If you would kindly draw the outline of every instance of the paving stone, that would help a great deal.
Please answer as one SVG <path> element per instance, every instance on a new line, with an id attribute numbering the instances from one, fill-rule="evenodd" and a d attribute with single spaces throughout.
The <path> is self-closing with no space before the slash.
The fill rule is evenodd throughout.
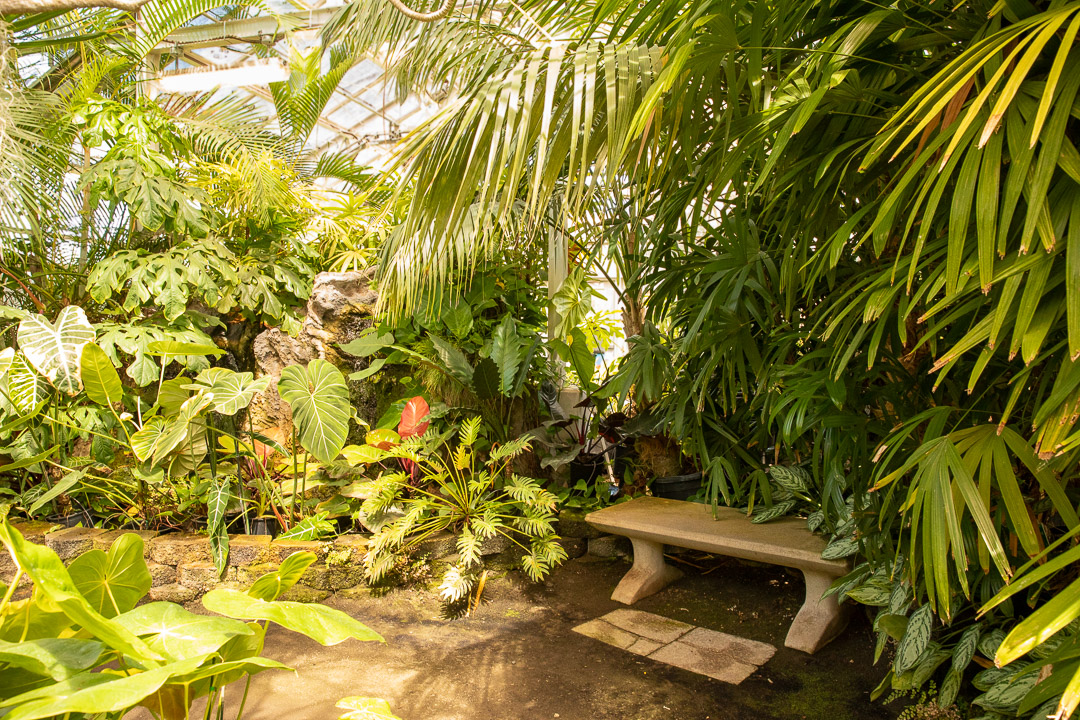
<path id="1" fill-rule="evenodd" d="M 198 594 L 195 589 L 176 583 L 165 585 L 151 589 L 149 593 L 149 598 L 153 601 L 159 601 L 179 603 L 184 603 L 193 600 Z"/>
<path id="2" fill-rule="evenodd" d="M 638 636 L 650 639 L 663 644 L 669 643 L 678 639 L 693 629 L 692 625 L 658 615 L 641 611 L 628 609 L 618 609 L 607 614 L 601 618 L 613 625 Z"/>
<path id="3" fill-rule="evenodd" d="M 628 651 L 639 655 L 646 656 L 654 652 L 663 646 L 663 644 L 655 641 L 644 638 L 638 638 L 631 646 L 627 648 Z"/>
<path id="4" fill-rule="evenodd" d="M 575 538 L 586 539 L 599 537 L 603 534 L 585 521 L 585 512 L 574 510 L 562 510 L 559 515 L 555 528 L 555 533 L 565 538 Z"/>
<path id="5" fill-rule="evenodd" d="M 157 531 L 128 529 L 123 529 L 119 530 L 113 530 L 105 532 L 93 538 L 93 545 L 94 549 L 99 549 L 107 553 L 111 548 L 113 543 L 123 535 L 131 533 L 138 535 L 143 541 L 144 545 L 143 550 L 143 554 L 144 558 L 149 558 L 150 545 L 150 541 L 159 534 Z"/>
<path id="6" fill-rule="evenodd" d="M 73 527 L 64 529 L 45 535 L 45 544 L 57 554 L 62 561 L 67 562 L 92 549 L 94 545 L 94 539 L 104 533 L 102 529 L 94 528 Z"/>
<path id="7" fill-rule="evenodd" d="M 228 564 L 232 566 L 249 565 L 263 562 L 269 557 L 271 540 L 270 536 L 246 535 L 229 535 L 229 553 Z"/>
<path id="8" fill-rule="evenodd" d="M 595 537 L 588 539 L 588 553 L 596 557 L 610 558 L 626 556 L 630 554 L 631 550 L 631 545 L 629 539 L 625 537 L 612 535 L 604 535 L 599 537 Z"/>
<path id="9" fill-rule="evenodd" d="M 689 644 L 679 640 L 664 646 L 647 657 L 651 659 L 661 662 L 724 682 L 737 685 L 753 674 L 758 667 L 737 661 L 730 654 L 711 651 Z"/>
<path id="10" fill-rule="evenodd" d="M 582 624 L 574 628 L 574 632 L 587 636 L 622 649 L 628 649 L 637 642 L 640 638 L 601 619 L 596 619 Z"/>
<path id="11" fill-rule="evenodd" d="M 698 627 L 683 636 L 680 641 L 706 650 L 728 654 L 738 661 L 753 665 L 760 666 L 767 662 L 776 653 L 776 648 L 769 644 L 707 629 Z"/>
<path id="12" fill-rule="evenodd" d="M 270 545 L 268 561 L 281 563 L 290 556 L 298 552 L 311 552 L 315 554 L 318 562 L 324 561 L 329 547 L 329 543 L 313 541 L 285 540 L 273 540 Z"/>
<path id="13" fill-rule="evenodd" d="M 147 563 L 147 567 L 152 579 L 152 587 L 158 587 L 176 582 L 177 572 L 175 567 L 168 565 L 164 565 L 151 561 Z"/>
<path id="14" fill-rule="evenodd" d="M 353 534 L 348 534 L 337 537 L 333 542 L 335 549 L 340 550 L 353 550 L 353 558 L 359 558 L 366 552 L 370 538 L 368 536 Z"/>
<path id="15" fill-rule="evenodd" d="M 203 535 L 180 533 L 158 535 L 150 541 L 150 559 L 161 564 L 177 566 L 193 562 L 206 562 L 212 559 L 208 536 Z"/>

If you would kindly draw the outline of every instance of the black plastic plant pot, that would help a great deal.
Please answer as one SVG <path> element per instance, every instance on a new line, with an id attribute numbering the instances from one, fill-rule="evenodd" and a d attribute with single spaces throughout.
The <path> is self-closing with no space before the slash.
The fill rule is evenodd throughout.
<path id="1" fill-rule="evenodd" d="M 660 498 L 679 500 L 687 500 L 694 495 L 701 489 L 703 476 L 701 472 L 691 474 L 667 477 L 655 479 L 651 485 L 653 495 Z"/>
<path id="2" fill-rule="evenodd" d="M 343 517 L 332 518 L 338 534 L 345 534 L 351 532 L 355 529 L 355 524 L 351 516 L 341 516 Z"/>
<path id="3" fill-rule="evenodd" d="M 577 482 L 582 480 L 591 485 L 605 473 L 605 467 L 602 455 L 585 454 L 583 453 L 569 463 L 570 486 L 574 486 Z"/>
<path id="4" fill-rule="evenodd" d="M 280 525 L 277 519 L 273 517 L 256 517 L 251 522 L 251 535 L 267 535 L 273 537 L 280 535 Z"/>

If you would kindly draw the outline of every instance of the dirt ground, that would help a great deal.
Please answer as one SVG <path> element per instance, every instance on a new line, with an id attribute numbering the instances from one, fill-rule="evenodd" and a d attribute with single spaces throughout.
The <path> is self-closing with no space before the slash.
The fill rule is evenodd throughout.
<path id="1" fill-rule="evenodd" d="M 403 720 L 721 720 L 779 719 L 866 720 L 895 717 L 896 710 L 871 702 L 868 696 L 887 668 L 872 665 L 872 638 L 868 621 L 858 613 L 842 636 L 814 656 L 783 648 L 783 637 L 803 598 L 802 576 L 777 567 L 750 567 L 732 560 L 683 556 L 699 568 L 682 565 L 688 576 L 668 588 L 634 607 L 712 629 L 768 642 L 780 648 L 771 661 L 738 687 L 640 657 L 572 632 L 572 627 L 621 606 L 608 599 L 612 589 L 629 566 L 626 561 L 585 558 L 568 562 L 542 585 L 524 585 L 514 573 L 486 585 L 483 605 L 467 618 L 447 619 L 434 592 L 409 589 L 376 596 L 365 590 L 336 596 L 327 603 L 353 615 L 386 637 L 386 644 L 350 641 L 330 649 L 275 627 L 270 633 L 265 655 L 293 666 L 297 673 L 267 672 L 255 677 L 244 716 L 247 720 L 337 719 L 336 700 L 351 695 L 383 697 Z"/>

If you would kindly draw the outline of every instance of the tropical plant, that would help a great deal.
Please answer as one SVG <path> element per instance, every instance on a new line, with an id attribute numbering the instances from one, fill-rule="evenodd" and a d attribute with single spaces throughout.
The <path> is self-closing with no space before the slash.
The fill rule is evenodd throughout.
<path id="1" fill-rule="evenodd" d="M 552 528 L 556 513 L 556 496 L 543 489 L 538 481 L 517 475 L 509 470 L 512 459 L 528 448 L 528 439 L 522 438 L 493 446 L 485 459 L 478 449 L 481 421 L 478 416 L 464 422 L 458 432 L 456 448 L 443 452 L 426 449 L 423 436 L 415 435 L 381 452 L 384 458 L 400 458 L 414 463 L 419 471 L 415 482 L 409 472 L 385 472 L 370 485 L 370 495 L 362 510 L 370 516 L 379 515 L 399 505 L 404 514 L 383 524 L 372 536 L 365 562 L 368 579 L 378 581 L 392 568 L 398 556 L 413 549 L 434 534 L 448 529 L 456 534 L 459 560 L 445 571 L 440 589 L 443 599 L 454 603 L 469 594 L 483 565 L 484 542 L 500 537 L 522 550 L 521 567 L 532 580 L 539 581 L 567 557 Z"/>
<path id="2" fill-rule="evenodd" d="M 253 674 L 288 667 L 262 655 L 266 631 L 271 622 L 330 646 L 351 638 L 363 641 L 383 641 L 378 634 L 344 613 L 327 607 L 278 600 L 316 559 L 313 553 L 297 553 L 286 559 L 277 571 L 260 577 L 248 591 L 214 589 L 203 598 L 203 605 L 214 615 L 197 615 L 166 601 L 138 605 L 151 586 L 151 578 L 143 556 L 143 541 L 137 534 L 126 534 L 115 540 L 109 551 L 93 550 L 76 558 L 67 569 L 52 550 L 28 542 L 5 518 L 0 523 L 0 540 L 15 563 L 15 574 L 0 603 L 0 702 L 9 718 L 84 717 L 119 718 L 140 705 L 162 720 L 187 720 L 194 703 L 205 698 L 207 718 L 224 711 L 225 687 L 242 679 L 246 686 L 234 713 L 241 718 Z M 33 596 L 22 600 L 12 599 L 25 574 L 33 584 Z"/>

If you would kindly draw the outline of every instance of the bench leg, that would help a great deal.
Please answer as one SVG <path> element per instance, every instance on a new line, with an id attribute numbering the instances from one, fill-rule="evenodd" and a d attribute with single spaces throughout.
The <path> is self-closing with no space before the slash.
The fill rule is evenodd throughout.
<path id="1" fill-rule="evenodd" d="M 815 653 L 838 635 L 846 626 L 848 619 L 847 613 L 839 604 L 835 595 L 826 598 L 822 597 L 831 584 L 833 577 L 828 575 L 804 570 L 806 590 L 805 601 L 794 620 L 785 641 L 785 646 L 811 654 Z"/>
<path id="2" fill-rule="evenodd" d="M 611 596 L 612 600 L 629 605 L 662 589 L 682 576 L 682 572 L 666 563 L 663 554 L 663 544 L 631 537 L 633 548 L 633 566 L 620 582 Z"/>

